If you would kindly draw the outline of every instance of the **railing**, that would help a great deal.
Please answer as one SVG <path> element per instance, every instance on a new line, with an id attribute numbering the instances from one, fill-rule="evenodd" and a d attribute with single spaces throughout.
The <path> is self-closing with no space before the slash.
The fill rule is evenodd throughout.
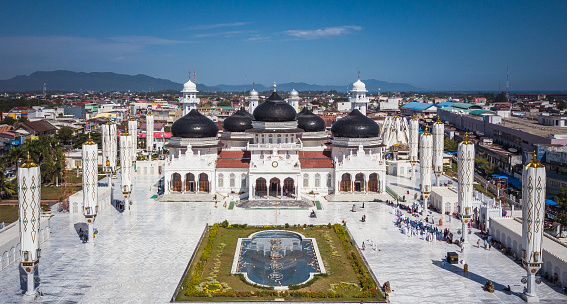
<path id="1" fill-rule="evenodd" d="M 389 194 L 395 199 L 401 202 L 402 200 L 403 202 L 402 197 L 401 197 L 391 189 L 387 186 L 386 187 L 386 192 Z"/>
<path id="2" fill-rule="evenodd" d="M 272 143 L 256 144 L 252 144 L 248 143 L 247 145 L 247 149 L 249 150 L 262 149 L 271 149 L 292 150 L 298 150 L 303 148 L 303 147 L 302 143 Z"/>

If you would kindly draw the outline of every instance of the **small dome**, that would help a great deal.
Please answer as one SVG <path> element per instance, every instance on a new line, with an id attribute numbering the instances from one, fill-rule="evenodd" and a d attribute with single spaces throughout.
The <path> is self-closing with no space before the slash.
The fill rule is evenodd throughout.
<path id="1" fill-rule="evenodd" d="M 302 115 L 308 113 L 306 112 L 311 112 L 306 108 L 308 107 L 303 107 L 301 111 L 297 114 L 297 118 L 298 118 Z"/>
<path id="2" fill-rule="evenodd" d="M 183 91 L 181 92 L 197 92 L 197 88 L 195 83 L 193 83 L 190 79 L 189 81 L 185 83 L 183 87 Z"/>
<path id="3" fill-rule="evenodd" d="M 197 138 L 216 137 L 218 130 L 216 123 L 211 120 L 200 113 L 197 110 L 193 109 L 186 115 L 182 117 L 173 123 L 171 130 L 172 136 L 176 137 L 189 138 Z"/>
<path id="4" fill-rule="evenodd" d="M 358 79 L 354 84 L 353 82 L 353 87 L 352 92 L 367 92 L 366 88 L 364 83 L 359 80 L 361 79 Z"/>
<path id="5" fill-rule="evenodd" d="M 275 122 L 294 121 L 296 118 L 296 112 L 294 108 L 283 100 L 277 93 L 278 92 L 273 92 L 271 96 L 262 103 L 256 107 L 253 113 L 254 118 L 258 121 L 271 122 Z"/>
<path id="6" fill-rule="evenodd" d="M 257 91 L 254 90 L 256 89 L 252 89 L 250 92 L 250 96 L 254 96 L 257 97 L 259 95 Z"/>
<path id="7" fill-rule="evenodd" d="M 223 121 L 223 130 L 230 132 L 243 132 L 247 130 L 252 128 L 252 117 L 249 116 L 248 112 L 242 109 L 240 109 L 229 117 Z"/>
<path id="8" fill-rule="evenodd" d="M 378 137 L 379 131 L 379 127 L 377 123 L 373 120 L 364 115 L 357 109 L 355 109 L 350 113 L 346 116 L 336 121 L 332 126 L 331 131 L 335 137 L 361 138 Z"/>
<path id="9" fill-rule="evenodd" d="M 299 97 L 299 95 L 298 91 L 295 90 L 295 89 L 292 89 L 291 93 L 290 91 L 290 97 Z"/>
<path id="10" fill-rule="evenodd" d="M 302 129 L 306 132 L 314 132 L 325 131 L 326 127 L 326 123 L 325 123 L 324 119 L 308 110 L 305 108 L 297 115 L 298 124 L 298 128 Z"/>

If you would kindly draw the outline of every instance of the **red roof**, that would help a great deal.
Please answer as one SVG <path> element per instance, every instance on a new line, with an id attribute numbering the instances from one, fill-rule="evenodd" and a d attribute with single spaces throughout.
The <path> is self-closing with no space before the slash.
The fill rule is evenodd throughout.
<path id="1" fill-rule="evenodd" d="M 230 151 L 222 150 L 218 155 L 216 167 L 219 168 L 249 168 L 250 161 L 251 155 L 249 151 Z"/>
<path id="2" fill-rule="evenodd" d="M 325 150 L 323 151 L 300 151 L 299 154 L 300 163 L 302 168 L 333 168 L 333 162 L 331 156 L 331 150 Z"/>

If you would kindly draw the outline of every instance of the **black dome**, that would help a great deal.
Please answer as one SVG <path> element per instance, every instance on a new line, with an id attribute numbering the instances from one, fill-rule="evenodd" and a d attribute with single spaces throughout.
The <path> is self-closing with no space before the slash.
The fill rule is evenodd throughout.
<path id="1" fill-rule="evenodd" d="M 324 119 L 313 113 L 309 109 L 304 108 L 297 116 L 298 124 L 298 128 L 302 129 L 306 132 L 314 132 L 325 131 L 326 127 L 326 123 L 325 123 Z"/>
<path id="2" fill-rule="evenodd" d="M 218 130 L 216 123 L 211 120 L 200 113 L 197 110 L 193 109 L 186 115 L 182 117 L 173 123 L 171 130 L 172 136 L 176 137 L 189 138 L 197 138 L 216 137 Z"/>
<path id="3" fill-rule="evenodd" d="M 346 116 L 336 121 L 332 126 L 331 131 L 335 137 L 362 138 L 377 137 L 379 133 L 379 127 L 377 123 L 373 120 L 364 115 L 357 109 L 355 109 L 350 113 Z"/>
<path id="4" fill-rule="evenodd" d="M 229 117 L 223 121 L 223 130 L 230 132 L 244 132 L 244 131 L 252 128 L 252 119 L 249 115 L 248 112 L 242 109 L 240 109 Z"/>
<path id="5" fill-rule="evenodd" d="M 296 118 L 296 112 L 294 108 L 290 105 L 285 102 L 276 92 L 273 92 L 271 96 L 264 102 L 256 107 L 253 113 L 254 119 L 258 121 L 271 122 L 275 122 L 294 121 Z"/>
<path id="6" fill-rule="evenodd" d="M 249 118 L 254 119 L 254 116 L 250 113 L 247 111 L 246 111 L 244 107 L 241 107 L 240 110 L 242 110 L 244 114 L 248 117 L 251 117 Z"/>

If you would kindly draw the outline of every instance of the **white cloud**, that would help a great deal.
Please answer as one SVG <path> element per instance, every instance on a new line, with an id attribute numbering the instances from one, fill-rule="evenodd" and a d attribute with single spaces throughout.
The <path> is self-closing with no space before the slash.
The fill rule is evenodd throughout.
<path id="1" fill-rule="evenodd" d="M 221 28 L 228 27 L 234 27 L 246 25 L 252 23 L 250 22 L 235 22 L 231 23 L 227 23 L 207 24 L 192 26 L 185 29 L 189 30 L 205 30 Z"/>
<path id="2" fill-rule="evenodd" d="M 259 31 L 253 30 L 244 30 L 242 31 L 229 31 L 210 33 L 194 34 L 193 37 L 196 38 L 202 38 L 219 36 L 230 37 L 246 34 L 255 33 Z"/>
<path id="3" fill-rule="evenodd" d="M 314 39 L 326 37 L 337 36 L 348 34 L 354 31 L 358 31 L 362 30 L 362 27 L 353 25 L 348 26 L 330 27 L 320 29 L 312 30 L 292 30 L 284 31 L 283 33 L 290 36 L 302 39 Z"/>

